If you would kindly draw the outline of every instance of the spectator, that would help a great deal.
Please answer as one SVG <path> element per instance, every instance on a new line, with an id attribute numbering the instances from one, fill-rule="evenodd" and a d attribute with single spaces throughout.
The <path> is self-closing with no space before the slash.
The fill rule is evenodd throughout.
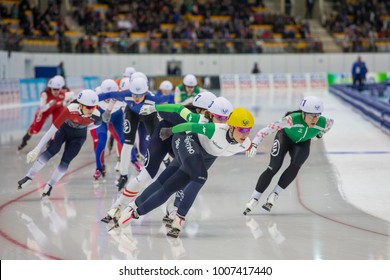
<path id="1" fill-rule="evenodd" d="M 255 61 L 254 66 L 252 70 L 252 74 L 256 74 L 261 73 L 261 71 L 258 67 L 258 65 Z"/>
<path id="2" fill-rule="evenodd" d="M 352 66 L 352 72 L 353 84 L 353 88 L 356 88 L 356 84 L 358 84 L 358 85 L 357 89 L 360 91 L 363 89 L 364 83 L 366 79 L 366 74 L 368 71 L 367 66 L 366 68 L 365 62 L 362 61 L 360 56 L 358 56 L 357 61 L 354 62 Z"/>
<path id="3" fill-rule="evenodd" d="M 315 3 L 315 0 L 306 0 L 306 13 L 305 18 L 308 19 L 312 19 L 313 17 L 313 11 Z"/>
<path id="4" fill-rule="evenodd" d="M 66 78 L 64 66 L 64 62 L 62 61 L 61 61 L 58 67 L 58 74 L 61 75 L 64 79 Z"/>

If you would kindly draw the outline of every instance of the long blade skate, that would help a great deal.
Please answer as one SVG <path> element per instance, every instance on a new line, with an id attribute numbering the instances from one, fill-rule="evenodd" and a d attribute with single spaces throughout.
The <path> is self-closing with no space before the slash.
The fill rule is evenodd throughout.
<path id="1" fill-rule="evenodd" d="M 172 228 L 167 232 L 167 236 L 174 238 L 178 238 L 180 231 L 180 230 L 176 228 Z"/>
<path id="2" fill-rule="evenodd" d="M 101 219 L 101 222 L 108 223 L 112 220 L 112 216 L 111 218 L 108 214 L 107 216 Z"/>
<path id="3" fill-rule="evenodd" d="M 252 211 L 257 205 L 258 204 L 258 200 L 259 199 L 254 198 L 250 199 L 246 205 L 246 209 L 244 210 L 243 214 L 246 215 Z"/>
<path id="4" fill-rule="evenodd" d="M 252 211 L 250 210 L 252 209 L 246 208 L 243 213 L 245 215 L 246 215 Z"/>
<path id="5" fill-rule="evenodd" d="M 17 182 L 18 184 L 17 190 L 19 190 L 23 188 L 23 185 L 29 183 L 32 179 L 30 177 L 26 176 Z"/>
<path id="6" fill-rule="evenodd" d="M 114 225 L 107 231 L 109 232 L 114 229 L 119 227 L 118 220 L 114 218 L 112 220 L 114 221 Z"/>
<path id="7" fill-rule="evenodd" d="M 270 203 L 265 203 L 262 207 L 263 209 L 269 212 L 270 212 L 273 205 Z"/>

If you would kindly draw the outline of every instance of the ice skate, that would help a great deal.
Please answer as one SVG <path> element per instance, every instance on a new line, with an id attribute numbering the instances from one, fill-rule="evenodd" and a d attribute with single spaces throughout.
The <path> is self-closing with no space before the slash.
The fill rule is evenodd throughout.
<path id="1" fill-rule="evenodd" d="M 115 220 L 118 221 L 120 217 L 120 206 L 118 206 L 110 209 L 107 213 L 106 217 L 102 218 L 101 221 L 105 223 L 109 223 L 113 219 L 115 224 Z"/>
<path id="2" fill-rule="evenodd" d="M 118 186 L 118 191 L 121 191 L 125 186 L 128 180 L 128 176 L 126 175 L 120 175 L 119 180 L 118 178 L 117 188 Z"/>
<path id="3" fill-rule="evenodd" d="M 164 216 L 162 220 L 163 220 L 163 222 L 167 225 L 165 226 L 170 228 L 173 221 L 173 217 L 175 216 L 172 216 L 176 213 L 170 213 L 172 214 L 166 213 L 166 215 Z"/>
<path id="4" fill-rule="evenodd" d="M 18 181 L 18 185 L 17 189 L 20 190 L 18 189 L 22 189 L 22 186 L 32 180 L 30 177 L 26 176 L 25 177 Z"/>
<path id="5" fill-rule="evenodd" d="M 181 230 L 183 229 L 185 221 L 185 218 L 180 216 L 176 214 L 171 225 L 171 229 L 167 232 L 167 236 L 171 237 L 176 238 L 179 236 Z"/>
<path id="6" fill-rule="evenodd" d="M 27 142 L 23 141 L 18 147 L 18 151 L 21 151 L 27 144 Z"/>
<path id="7" fill-rule="evenodd" d="M 253 198 L 251 199 L 250 200 L 246 205 L 246 208 L 244 212 L 242 213 L 245 215 L 246 215 L 252 211 L 257 205 L 258 203 L 258 199 L 254 198 Z"/>
<path id="8" fill-rule="evenodd" d="M 18 147 L 18 151 L 20 151 L 26 146 L 28 141 L 30 140 L 31 136 L 28 132 L 27 132 L 24 136 L 22 140 L 22 142 Z"/>
<path id="9" fill-rule="evenodd" d="M 96 181 L 100 179 L 100 177 L 105 177 L 105 175 L 102 170 L 103 169 L 96 169 L 96 170 L 93 176 L 94 180 Z"/>
<path id="10" fill-rule="evenodd" d="M 42 198 L 41 196 L 42 199 L 46 197 L 49 197 L 51 193 L 52 188 L 53 188 L 50 184 L 46 184 L 46 185 L 42 194 Z"/>
<path id="11" fill-rule="evenodd" d="M 123 228 L 127 226 L 128 226 L 132 219 L 137 219 L 139 218 L 139 214 L 130 206 L 129 206 L 125 208 L 121 214 L 121 215 L 118 221 L 115 222 L 115 220 L 114 220 L 115 224 L 114 225 L 109 231 L 113 230 L 112 229 L 120 227 Z"/>
<path id="12" fill-rule="evenodd" d="M 275 203 L 275 202 L 278 198 L 278 194 L 274 192 L 272 193 L 268 196 L 267 201 L 262 207 L 264 209 L 269 212 L 271 211 L 271 209 Z"/>
<path id="13" fill-rule="evenodd" d="M 173 206 L 171 206 L 170 208 L 168 204 L 166 210 L 166 214 L 163 218 L 163 223 L 164 221 L 165 225 L 167 228 L 171 228 L 172 227 L 172 223 L 175 217 L 177 212 L 177 208 Z"/>

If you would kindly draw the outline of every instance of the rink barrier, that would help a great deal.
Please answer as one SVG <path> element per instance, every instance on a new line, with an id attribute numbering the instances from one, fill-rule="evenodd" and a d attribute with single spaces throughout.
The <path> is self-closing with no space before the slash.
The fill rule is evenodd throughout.
<path id="1" fill-rule="evenodd" d="M 0 79 L 0 109 L 6 109 L 13 108 L 19 106 L 26 106 L 34 104 L 39 102 L 40 97 L 40 93 L 44 90 L 47 84 L 47 80 L 44 78 L 38 78 L 36 79 Z M 96 76 L 87 76 L 83 77 L 66 78 L 66 84 L 70 89 L 76 93 L 80 92 L 82 89 L 86 88 L 95 89 L 101 82 L 101 78 Z"/>
<path id="2" fill-rule="evenodd" d="M 386 132 L 390 134 L 390 104 L 382 101 L 375 97 L 366 95 L 346 85 L 333 85 L 329 87 L 329 92 L 339 97 L 343 100 L 351 105 L 358 110 L 373 123 L 379 127 Z M 374 86 L 378 86 L 382 87 L 382 85 L 371 85 Z"/>

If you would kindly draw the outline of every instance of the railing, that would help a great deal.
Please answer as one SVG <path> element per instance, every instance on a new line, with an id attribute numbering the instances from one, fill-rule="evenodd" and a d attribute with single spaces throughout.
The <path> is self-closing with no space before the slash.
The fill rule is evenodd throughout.
<path id="1" fill-rule="evenodd" d="M 372 38 L 373 39 L 365 38 L 360 38 L 357 40 L 353 41 L 347 36 L 343 33 L 335 33 L 332 36 L 337 44 L 342 48 L 344 52 L 390 52 L 390 38 L 376 38 L 378 39 Z"/>
<path id="2" fill-rule="evenodd" d="M 319 53 L 323 52 L 323 47 L 320 41 L 309 39 L 229 39 L 185 40 L 154 39 L 134 38 L 126 38 L 126 39 L 107 37 L 103 38 L 93 37 L 88 38 L 78 37 L 66 37 L 62 40 L 58 40 L 49 38 L 25 38 L 19 41 L 14 37 L 11 41 L 0 38 L 0 49 L 15 51 L 34 52 L 54 52 L 77 53 L 164 53 L 169 54 L 174 53 L 192 54 L 207 53 L 223 53 L 227 54 L 248 53 Z"/>
<path id="3" fill-rule="evenodd" d="M 179 53 L 188 54 L 211 53 L 230 53 L 234 54 L 241 53 L 319 53 L 323 52 L 323 44 L 320 40 L 306 39 L 222 39 L 193 40 L 163 39 L 127 38 L 123 39 L 116 37 L 80 37 L 79 34 L 76 36 L 66 36 L 61 40 L 45 37 L 39 37 L 21 38 L 15 35 L 11 37 L 7 38 L 0 37 L 0 49 L 3 50 L 33 52 L 51 52 L 74 53 L 158 53 L 164 54 Z M 340 37 L 335 36 L 335 42 L 344 48 L 344 52 L 390 52 L 390 38 L 383 38 L 374 40 L 364 39 L 360 40 L 357 45 L 349 42 L 347 46 Z"/>

